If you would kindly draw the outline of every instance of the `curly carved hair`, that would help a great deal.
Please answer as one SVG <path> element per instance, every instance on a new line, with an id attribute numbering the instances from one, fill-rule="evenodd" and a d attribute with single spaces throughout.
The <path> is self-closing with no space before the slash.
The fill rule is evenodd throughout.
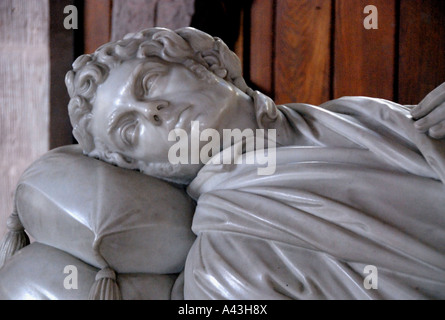
<path id="1" fill-rule="evenodd" d="M 139 58 L 157 57 L 167 62 L 178 63 L 183 65 L 199 75 L 204 76 L 205 72 L 212 72 L 219 77 L 233 84 L 244 92 L 250 94 L 251 90 L 246 84 L 242 76 L 242 71 L 239 58 L 227 46 L 220 38 L 210 36 L 206 33 L 193 28 L 188 27 L 173 31 L 165 28 L 151 28 L 135 33 L 126 35 L 124 39 L 108 43 L 100 47 L 93 54 L 86 54 L 78 57 L 72 65 L 73 69 L 66 74 L 65 81 L 70 97 L 68 108 L 71 123 L 73 127 L 73 134 L 85 153 L 122 167 L 138 168 L 128 165 L 128 161 L 120 155 L 110 151 L 97 139 L 92 136 L 90 127 L 93 104 L 98 86 L 106 80 L 110 71 L 124 61 Z"/>
<path id="2" fill-rule="evenodd" d="M 157 57 L 165 61 L 182 64 L 193 71 L 199 73 L 200 68 L 204 67 L 221 78 L 233 84 L 244 92 L 249 90 L 242 76 L 240 61 L 234 52 L 232 52 L 222 40 L 196 29 L 187 27 L 174 31 L 163 28 L 151 28 L 135 33 L 126 35 L 124 39 L 108 43 L 100 47 L 93 53 L 79 56 L 73 64 L 73 69 L 66 74 L 65 81 L 70 97 L 68 109 L 74 136 L 87 154 L 94 150 L 95 144 L 89 128 L 90 119 L 97 87 L 106 80 L 111 69 L 123 62 L 134 58 Z"/>

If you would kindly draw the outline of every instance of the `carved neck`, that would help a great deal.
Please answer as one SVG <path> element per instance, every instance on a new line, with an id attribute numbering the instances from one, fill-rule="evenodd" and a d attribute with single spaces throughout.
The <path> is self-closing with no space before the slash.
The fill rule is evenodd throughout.
<path id="1" fill-rule="evenodd" d="M 295 127 L 289 122 L 284 114 L 274 102 L 271 98 L 258 91 L 253 91 L 249 94 L 254 100 L 254 105 L 258 127 L 267 131 L 267 129 L 276 129 L 277 146 L 299 145 L 302 141 L 300 141 L 301 135 Z"/>

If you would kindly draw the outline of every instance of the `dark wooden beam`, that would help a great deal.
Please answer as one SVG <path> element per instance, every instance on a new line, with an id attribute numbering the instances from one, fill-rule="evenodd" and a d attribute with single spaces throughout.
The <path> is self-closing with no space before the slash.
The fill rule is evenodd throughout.
<path id="1" fill-rule="evenodd" d="M 111 9 L 112 4 L 111 0 L 91 0 L 85 1 L 84 8 L 84 49 L 85 53 L 92 53 L 101 45 L 110 41 L 111 37 Z"/>
<path id="2" fill-rule="evenodd" d="M 50 67 L 49 118 L 49 145 L 50 149 L 60 146 L 73 143 L 72 133 L 72 129 L 69 118 L 67 106 L 69 101 L 69 96 L 64 81 L 66 72 L 71 69 L 71 65 L 73 61 L 74 43 L 74 29 L 66 29 L 64 26 L 64 20 L 67 16 L 64 12 L 64 8 L 69 5 L 73 5 L 75 1 L 69 0 L 60 0 L 56 1 L 49 1 L 49 14 L 50 20 L 49 33 Z"/>
<path id="3" fill-rule="evenodd" d="M 396 49 L 396 0 L 376 0 L 371 2 L 378 10 L 378 29 L 365 29 L 363 22 L 367 15 L 363 11 L 370 1 L 362 0 L 342 0 L 335 2 L 335 23 L 334 72 L 334 98 L 349 95 L 378 97 L 393 100 L 395 96 L 394 92 Z"/>
<path id="4" fill-rule="evenodd" d="M 277 0 L 275 38 L 275 69 L 274 73 L 275 99 L 277 103 L 300 102 L 318 104 L 329 100 L 330 86 L 330 46 L 331 10 L 332 0 L 303 0 L 299 1 L 287 0 Z"/>
<path id="5" fill-rule="evenodd" d="M 274 11 L 275 1 L 269 0 L 253 0 L 250 12 L 250 37 L 249 71 L 246 75 L 247 79 L 254 88 L 274 98 L 273 72 L 274 72 L 274 34 L 275 13 Z"/>
<path id="6" fill-rule="evenodd" d="M 400 1 L 399 66 L 398 74 L 399 82 L 398 88 L 399 102 L 405 104 L 416 104 L 420 102 L 426 94 L 445 81 L 445 1 L 441 0 L 404 0 Z"/>

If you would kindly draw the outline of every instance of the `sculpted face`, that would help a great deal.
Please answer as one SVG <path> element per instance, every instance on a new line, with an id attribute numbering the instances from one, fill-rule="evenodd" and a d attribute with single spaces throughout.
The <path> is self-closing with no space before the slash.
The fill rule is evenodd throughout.
<path id="1" fill-rule="evenodd" d="M 126 157 L 137 160 L 153 162 L 168 162 L 168 150 L 176 142 L 168 141 L 168 133 L 177 127 L 190 132 L 191 121 L 199 121 L 201 129 L 211 128 L 221 131 L 228 128 L 234 128 L 251 127 L 255 117 L 252 105 L 251 99 L 237 88 L 209 72 L 209 76 L 204 79 L 180 64 L 168 63 L 156 58 L 136 59 L 127 61 L 112 70 L 105 82 L 98 87 L 95 99 L 93 103 L 92 127 L 93 135 L 101 140 L 113 152 L 118 152 Z"/>

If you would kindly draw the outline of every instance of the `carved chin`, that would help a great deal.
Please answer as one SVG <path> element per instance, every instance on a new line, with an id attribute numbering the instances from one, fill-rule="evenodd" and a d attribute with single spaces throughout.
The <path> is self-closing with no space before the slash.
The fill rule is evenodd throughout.
<path id="1" fill-rule="evenodd" d="M 98 138 L 95 139 L 96 148 L 92 151 L 88 153 L 88 156 L 93 157 L 125 169 L 138 170 L 145 174 L 164 180 L 175 183 L 185 185 L 189 184 L 196 176 L 204 164 L 172 164 L 168 162 L 150 162 L 128 158 L 117 152 L 110 152 L 104 143 Z"/>
<path id="2" fill-rule="evenodd" d="M 171 182 L 184 185 L 188 185 L 197 175 L 203 164 L 172 164 L 167 162 L 165 163 L 148 163 L 140 161 L 138 164 L 138 169 L 143 173 L 161 179 Z"/>

